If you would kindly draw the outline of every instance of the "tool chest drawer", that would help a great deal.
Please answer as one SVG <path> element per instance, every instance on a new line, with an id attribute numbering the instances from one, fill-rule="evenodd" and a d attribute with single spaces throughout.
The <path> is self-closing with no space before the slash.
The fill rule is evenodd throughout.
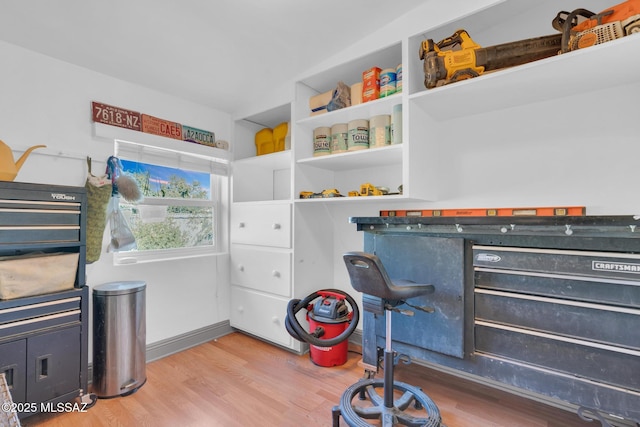
<path id="1" fill-rule="evenodd" d="M 82 299 L 80 290 L 73 290 L 36 297 L 23 298 L 0 302 L 0 341 L 5 337 L 10 337 L 16 335 L 22 335 L 48 328 L 75 323 L 80 324 L 81 320 Z"/>
<path id="2" fill-rule="evenodd" d="M 640 377 L 628 372 L 640 372 L 640 257 L 635 254 L 503 247 L 473 246 L 474 272 L 475 346 L 476 352 L 514 360 L 598 382 L 640 391 Z"/>
<path id="3" fill-rule="evenodd" d="M 288 203 L 251 204 L 237 203 L 232 205 L 231 220 L 231 242 L 265 246 L 269 246 L 287 248 L 291 248 L 291 205 Z"/>
<path id="4" fill-rule="evenodd" d="M 291 251 L 237 244 L 231 244 L 231 280 L 232 284 L 254 289 L 287 297 L 291 296 Z"/>
<path id="5" fill-rule="evenodd" d="M 84 189 L 76 187 L 54 186 L 8 182 L 0 182 L 0 244 L 16 245 L 71 242 L 79 243 L 82 239 L 83 201 L 85 197 Z"/>

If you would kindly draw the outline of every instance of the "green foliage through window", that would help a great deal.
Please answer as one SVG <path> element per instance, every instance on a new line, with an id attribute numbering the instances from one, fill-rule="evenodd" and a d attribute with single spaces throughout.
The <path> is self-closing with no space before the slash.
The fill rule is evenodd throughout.
<path id="1" fill-rule="evenodd" d="M 210 246 L 214 245 L 214 212 L 211 191 L 211 174 L 189 171 L 137 162 L 122 160 L 124 172 L 135 179 L 144 196 L 144 200 L 133 205 L 121 199 L 121 207 L 135 236 L 138 250 L 168 249 Z"/>

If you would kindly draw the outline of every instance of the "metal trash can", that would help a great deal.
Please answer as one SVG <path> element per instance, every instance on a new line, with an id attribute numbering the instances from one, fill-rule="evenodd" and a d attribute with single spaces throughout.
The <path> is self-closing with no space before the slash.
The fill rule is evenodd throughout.
<path id="1" fill-rule="evenodd" d="M 93 288 L 93 376 L 92 391 L 100 398 L 123 396 L 133 393 L 146 382 L 146 328 L 145 295 L 146 283 L 142 281 L 123 281 L 102 284 Z"/>

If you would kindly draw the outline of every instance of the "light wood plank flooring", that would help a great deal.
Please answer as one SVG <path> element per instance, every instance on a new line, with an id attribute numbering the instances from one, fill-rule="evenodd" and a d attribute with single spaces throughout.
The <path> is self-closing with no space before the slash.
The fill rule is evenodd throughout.
<path id="1" fill-rule="evenodd" d="M 358 365 L 360 354 L 349 352 L 349 360 L 344 366 L 328 368 L 314 365 L 308 355 L 299 356 L 240 333 L 235 333 L 148 364 L 147 369 L 147 383 L 131 396 L 100 400 L 85 413 L 41 414 L 22 420 L 24 427 L 115 426 L 149 426 L 156 427 L 197 426 L 246 427 L 250 426 L 299 427 L 331 426 L 331 408 L 338 403 L 344 389 L 361 378 L 364 371 Z M 447 427 L 595 427 L 600 423 L 583 421 L 575 414 L 528 400 L 475 383 L 462 380 L 414 364 L 402 365 L 397 368 L 396 379 L 421 387 L 437 404 Z"/>

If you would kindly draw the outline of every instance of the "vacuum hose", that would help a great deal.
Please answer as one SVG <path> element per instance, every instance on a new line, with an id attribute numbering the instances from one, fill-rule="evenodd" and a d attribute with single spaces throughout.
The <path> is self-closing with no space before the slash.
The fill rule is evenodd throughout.
<path id="1" fill-rule="evenodd" d="M 287 315 L 285 318 L 285 327 L 288 333 L 296 340 L 320 347 L 329 347 L 337 345 L 348 338 L 355 330 L 359 321 L 359 309 L 354 299 L 349 295 L 341 290 L 333 289 L 326 289 L 313 293 L 302 300 L 298 299 L 290 300 L 287 306 Z M 311 334 L 305 331 L 296 318 L 296 314 L 302 309 L 306 309 L 312 301 L 319 297 L 323 296 L 323 293 L 337 294 L 343 296 L 352 308 L 352 317 L 349 322 L 349 326 L 339 335 L 330 339 L 320 339 L 324 331 L 318 330 Z"/>

